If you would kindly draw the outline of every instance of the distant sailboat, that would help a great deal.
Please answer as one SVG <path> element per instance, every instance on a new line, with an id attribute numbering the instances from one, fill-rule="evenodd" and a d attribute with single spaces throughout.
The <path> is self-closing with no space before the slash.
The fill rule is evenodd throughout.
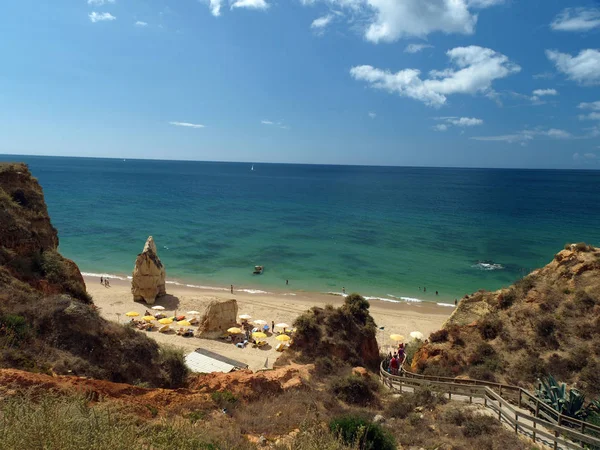
<path id="1" fill-rule="evenodd" d="M 251 171 L 254 171 L 254 165 L 251 166 Z"/>

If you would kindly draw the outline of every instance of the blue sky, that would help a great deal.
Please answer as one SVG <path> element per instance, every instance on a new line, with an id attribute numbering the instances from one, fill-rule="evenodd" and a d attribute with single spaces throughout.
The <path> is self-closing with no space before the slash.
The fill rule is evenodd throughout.
<path id="1" fill-rule="evenodd" d="M 551 0 L 176 0 L 21 0 L 5 4 L 0 19 L 0 153 L 23 154 L 232 161 L 486 167 L 600 168 L 600 2 Z"/>

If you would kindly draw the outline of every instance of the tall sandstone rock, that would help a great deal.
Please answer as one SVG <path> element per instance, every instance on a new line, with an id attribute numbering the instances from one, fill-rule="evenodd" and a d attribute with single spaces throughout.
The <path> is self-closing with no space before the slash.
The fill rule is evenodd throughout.
<path id="1" fill-rule="evenodd" d="M 229 300 L 215 300 L 210 302 L 207 306 L 200 323 L 197 335 L 203 337 L 210 337 L 221 334 L 229 328 L 235 326 L 237 321 L 238 307 L 237 302 L 234 298 Z"/>
<path id="2" fill-rule="evenodd" d="M 156 298 L 166 294 L 165 282 L 166 274 L 165 268 L 158 256 L 156 246 L 152 236 L 149 236 L 142 252 L 137 256 L 133 272 L 131 292 L 132 292 L 134 301 L 144 301 L 148 304 L 154 304 Z"/>

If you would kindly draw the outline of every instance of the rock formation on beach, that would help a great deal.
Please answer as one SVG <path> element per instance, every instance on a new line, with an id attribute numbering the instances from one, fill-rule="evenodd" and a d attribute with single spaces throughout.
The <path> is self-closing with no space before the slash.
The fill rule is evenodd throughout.
<path id="1" fill-rule="evenodd" d="M 209 303 L 202 318 L 201 318 L 197 334 L 198 336 L 207 337 L 213 334 L 221 334 L 229 328 L 235 326 L 237 322 L 238 307 L 237 302 L 234 298 L 229 300 L 215 300 Z"/>
<path id="2" fill-rule="evenodd" d="M 148 304 L 154 304 L 156 298 L 166 294 L 165 282 L 166 274 L 165 268 L 158 256 L 156 246 L 152 236 L 149 236 L 142 252 L 137 256 L 133 272 L 131 292 L 132 292 L 134 301 L 144 301 Z"/>

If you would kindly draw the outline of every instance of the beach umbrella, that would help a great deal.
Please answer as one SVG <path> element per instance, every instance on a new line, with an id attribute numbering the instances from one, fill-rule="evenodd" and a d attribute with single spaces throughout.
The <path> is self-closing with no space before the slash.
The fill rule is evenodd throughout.
<path id="1" fill-rule="evenodd" d="M 185 320 L 180 320 L 182 321 L 178 321 L 177 324 L 181 326 L 191 326 L 191 323 L 189 321 Z"/>
<path id="2" fill-rule="evenodd" d="M 275 327 L 284 328 L 288 328 L 291 326 L 286 323 L 279 323 L 275 325 Z"/>
<path id="3" fill-rule="evenodd" d="M 289 341 L 291 338 L 287 335 L 283 334 L 278 336 L 275 338 L 279 341 Z"/>
<path id="4" fill-rule="evenodd" d="M 140 315 L 139 313 L 134 311 L 129 311 L 131 312 L 127 312 L 125 315 L 129 317 L 135 317 Z"/>
<path id="5" fill-rule="evenodd" d="M 243 320 L 247 320 L 251 319 L 251 316 L 246 314 L 242 314 L 244 315 L 240 315 L 239 318 Z"/>
<path id="6" fill-rule="evenodd" d="M 268 323 L 264 320 L 260 319 L 256 320 L 254 320 L 253 323 L 256 324 L 261 325 L 265 325 Z"/>
<path id="7" fill-rule="evenodd" d="M 242 333 L 242 331 L 241 329 L 236 327 L 232 327 L 227 330 L 228 333 L 234 334 L 238 334 Z"/>
<path id="8" fill-rule="evenodd" d="M 155 317 L 153 316 L 145 316 L 141 318 L 147 322 L 150 322 L 155 320 Z"/>
<path id="9" fill-rule="evenodd" d="M 423 339 L 423 335 L 422 333 L 417 331 L 414 331 L 410 333 L 410 335 L 413 339 L 417 340 L 421 340 Z"/>
<path id="10" fill-rule="evenodd" d="M 260 339 L 263 339 L 267 337 L 267 335 L 265 333 L 261 332 L 254 332 L 253 334 L 252 332 L 252 337 Z"/>
<path id="11" fill-rule="evenodd" d="M 202 314 L 198 311 L 192 310 L 193 311 L 188 311 L 187 314 L 190 315 L 197 315 Z"/>
<path id="12" fill-rule="evenodd" d="M 154 306 L 150 309 L 157 310 L 165 310 L 165 307 L 158 305 L 156 306 Z"/>
<path id="13" fill-rule="evenodd" d="M 406 338 L 402 335 L 396 334 L 392 334 L 391 336 L 390 334 L 390 339 L 391 339 L 395 341 L 404 341 L 405 339 Z"/>
<path id="14" fill-rule="evenodd" d="M 162 318 L 164 319 L 160 319 L 158 322 L 164 325 L 172 324 L 173 323 L 173 319 L 169 318 Z"/>

